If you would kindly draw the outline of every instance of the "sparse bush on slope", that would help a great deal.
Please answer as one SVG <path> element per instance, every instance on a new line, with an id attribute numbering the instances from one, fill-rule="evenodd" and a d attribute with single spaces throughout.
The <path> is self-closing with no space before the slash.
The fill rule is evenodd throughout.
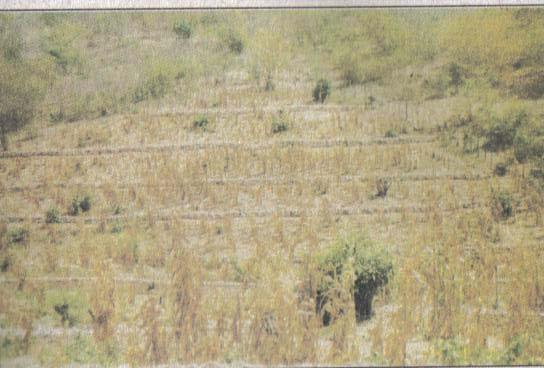
<path id="1" fill-rule="evenodd" d="M 331 305 L 336 302 L 330 297 L 333 286 L 343 277 L 343 273 L 348 267 L 352 269 L 354 274 L 354 280 L 349 291 L 353 296 L 357 320 L 362 320 L 370 318 L 372 313 L 372 301 L 377 292 L 387 284 L 393 272 L 393 264 L 390 256 L 383 246 L 379 245 L 363 235 L 353 235 L 339 239 L 332 247 L 327 249 L 318 256 L 320 273 L 322 277 L 317 292 L 317 311 L 323 315 L 323 322 L 326 326 L 335 318 L 331 313 Z"/>

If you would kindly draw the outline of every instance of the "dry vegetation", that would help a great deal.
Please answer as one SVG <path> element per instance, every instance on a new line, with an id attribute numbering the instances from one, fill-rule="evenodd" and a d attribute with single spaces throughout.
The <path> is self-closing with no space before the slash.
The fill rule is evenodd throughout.
<path id="1" fill-rule="evenodd" d="M 544 160 L 543 96 L 544 92 L 544 14 L 540 8 L 517 9 L 180 12 L 0 14 L 0 146 L 0 364 L 56 366 L 93 363 L 105 366 L 212 362 L 282 364 L 544 364 Z"/>

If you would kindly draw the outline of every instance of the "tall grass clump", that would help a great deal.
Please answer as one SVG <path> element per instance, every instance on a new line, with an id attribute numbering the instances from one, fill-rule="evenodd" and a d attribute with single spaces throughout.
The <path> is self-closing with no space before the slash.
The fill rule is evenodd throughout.
<path id="1" fill-rule="evenodd" d="M 322 278 L 318 288 L 317 297 L 317 311 L 323 315 L 323 323 L 327 326 L 331 321 L 331 308 L 335 301 L 331 296 L 334 285 L 339 285 L 338 280 L 342 279 L 345 269 L 352 268 L 354 275 L 353 282 L 346 291 L 353 295 L 357 320 L 361 321 L 370 318 L 372 314 L 372 302 L 375 296 L 388 282 L 392 275 L 393 269 L 393 264 L 390 256 L 384 247 L 376 243 L 364 235 L 356 234 L 341 238 L 329 248 L 320 253 L 318 257 L 319 268 Z"/>

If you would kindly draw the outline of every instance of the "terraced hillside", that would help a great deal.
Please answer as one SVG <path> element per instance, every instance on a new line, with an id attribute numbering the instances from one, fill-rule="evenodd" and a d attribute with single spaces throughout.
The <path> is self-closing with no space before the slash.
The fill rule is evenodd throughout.
<path id="1" fill-rule="evenodd" d="M 244 364 L 348 363 L 369 364 L 542 364 L 544 358 L 543 163 L 541 65 L 544 16 L 539 8 L 516 9 L 193 12 L 164 13 L 2 14 L 3 74 L 0 118 L 6 128 L 0 154 L 0 364 L 8 366 L 57 366 L 92 363 L 108 366 L 214 362 Z M 333 273 L 324 272 L 323 257 L 334 245 L 354 242 L 378 247 L 393 269 L 370 299 L 372 313 L 356 319 L 357 294 L 353 280 L 366 272 L 375 280 L 373 252 L 359 270 L 356 253 Z M 315 101 L 313 93 L 320 78 L 329 81 L 330 92 L 323 102 Z M 14 113 L 31 107 L 30 118 L 11 130 Z M 458 29 L 471 30 L 475 21 L 482 27 L 470 41 Z M 323 284 L 330 288 L 323 300 Z"/>

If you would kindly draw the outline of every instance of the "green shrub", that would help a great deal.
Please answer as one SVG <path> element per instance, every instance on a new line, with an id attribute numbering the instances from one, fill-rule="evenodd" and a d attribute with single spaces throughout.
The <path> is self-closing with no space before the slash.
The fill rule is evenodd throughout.
<path id="1" fill-rule="evenodd" d="M 372 301 L 377 292 L 387 284 L 393 272 L 393 264 L 391 258 L 385 249 L 365 236 L 358 234 L 342 238 L 329 248 L 318 254 L 318 267 L 321 278 L 317 291 L 316 306 L 318 312 L 323 314 L 323 323 L 327 326 L 331 321 L 332 316 L 324 308 L 329 301 L 329 290 L 342 276 L 344 270 L 348 267 L 354 271 L 354 281 L 349 292 L 353 295 L 357 320 L 364 320 L 370 318 L 372 313 Z"/>
<path id="2" fill-rule="evenodd" d="M 508 168 L 506 164 L 504 163 L 497 163 L 494 170 L 494 174 L 497 176 L 505 176 L 508 170 Z"/>
<path id="3" fill-rule="evenodd" d="M 491 207 L 493 216 L 497 219 L 507 219 L 512 216 L 514 212 L 512 195 L 509 192 L 503 191 L 499 192 L 495 192 L 492 194 Z"/>
<path id="4" fill-rule="evenodd" d="M 73 216 L 77 216 L 78 215 L 80 210 L 83 212 L 88 212 L 91 208 L 91 199 L 89 195 L 84 195 L 82 199 L 78 196 L 74 197 L 71 202 L 69 210 L 69 214 Z"/>
<path id="5" fill-rule="evenodd" d="M 46 213 L 45 222 L 48 224 L 60 223 L 60 214 L 57 208 L 51 207 Z"/>
<path id="6" fill-rule="evenodd" d="M 329 95 L 331 91 L 330 83 L 329 81 L 324 79 L 320 79 L 317 83 L 313 91 L 313 98 L 314 102 L 318 102 L 323 103 L 325 100 Z"/>
<path id="7" fill-rule="evenodd" d="M 174 24 L 173 29 L 176 34 L 177 35 L 182 38 L 187 39 L 191 37 L 192 33 L 192 28 L 190 24 L 187 21 L 183 20 L 179 20 Z"/>
<path id="8" fill-rule="evenodd" d="M 398 136 L 398 134 L 395 129 L 390 128 L 392 129 L 387 130 L 385 134 L 385 137 L 388 138 L 394 138 Z"/>
<path id="9" fill-rule="evenodd" d="M 193 128 L 196 129 L 200 129 L 206 131 L 208 127 L 209 123 L 209 121 L 207 117 L 205 116 L 198 116 L 193 122 Z"/>
<path id="10" fill-rule="evenodd" d="M 88 212 L 91 208 L 91 199 L 89 195 L 85 195 L 81 200 L 79 203 L 79 205 L 82 211 L 84 212 Z"/>
<path id="11" fill-rule="evenodd" d="M 284 121 L 273 121 L 272 124 L 271 130 L 273 134 L 275 134 L 287 131 L 288 129 L 288 124 Z"/>
<path id="12" fill-rule="evenodd" d="M 8 238 L 10 243 L 21 243 L 26 242 L 27 238 L 28 240 L 29 233 L 28 229 L 24 228 L 19 228 L 13 230 L 8 233 Z"/>

